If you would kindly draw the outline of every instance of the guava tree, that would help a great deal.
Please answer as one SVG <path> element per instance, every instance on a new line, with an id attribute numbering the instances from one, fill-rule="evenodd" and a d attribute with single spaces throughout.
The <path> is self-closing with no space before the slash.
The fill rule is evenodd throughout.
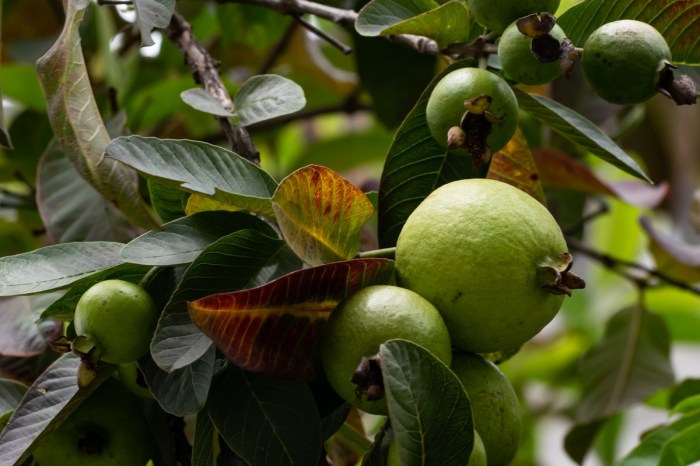
<path id="1" fill-rule="evenodd" d="M 700 208 L 700 114 L 696 103 L 700 78 L 700 3 L 696 0 L 445 0 L 330 0 L 323 3 L 306 0 L 4 0 L 2 7 L 0 202 L 0 465 L 299 465 L 531 465 L 535 464 L 684 465 L 700 460 L 700 373 L 681 357 L 697 358 L 700 338 Z"/>

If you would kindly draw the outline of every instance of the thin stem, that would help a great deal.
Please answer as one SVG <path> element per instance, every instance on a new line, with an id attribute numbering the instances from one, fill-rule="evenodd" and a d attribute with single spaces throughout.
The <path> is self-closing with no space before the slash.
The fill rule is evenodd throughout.
<path id="1" fill-rule="evenodd" d="M 333 46 L 340 50 L 343 54 L 348 55 L 352 52 L 352 48 L 346 45 L 334 37 L 310 23 L 301 16 L 299 15 L 292 15 L 295 21 L 306 29 L 329 43 Z"/>
<path id="2" fill-rule="evenodd" d="M 396 250 L 395 246 L 390 248 L 386 248 L 368 251 L 361 252 L 357 255 L 361 258 L 383 258 L 394 259 Z"/>
<path id="3" fill-rule="evenodd" d="M 129 5 L 133 4 L 133 1 L 129 0 L 97 0 L 97 4 L 101 6 L 104 5 Z"/>

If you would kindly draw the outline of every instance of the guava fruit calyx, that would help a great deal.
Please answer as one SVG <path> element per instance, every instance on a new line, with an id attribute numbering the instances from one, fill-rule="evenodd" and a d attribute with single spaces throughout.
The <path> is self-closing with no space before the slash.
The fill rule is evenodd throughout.
<path id="1" fill-rule="evenodd" d="M 448 130 L 447 139 L 447 145 L 448 149 L 466 148 L 471 156 L 475 168 L 478 169 L 484 164 L 489 162 L 491 156 L 491 152 L 486 141 L 488 136 L 491 132 L 492 124 L 501 124 L 504 117 L 495 115 L 488 110 L 492 102 L 492 97 L 487 95 L 481 95 L 471 99 L 463 101 L 466 111 L 459 126 L 452 127 Z"/>
<path id="2" fill-rule="evenodd" d="M 696 104 L 698 95 L 695 83 L 689 76 L 684 74 L 675 79 L 673 71 L 676 67 L 670 63 L 666 62 L 660 73 L 660 77 L 657 87 L 658 92 L 673 100 L 678 105 L 689 105 Z"/>
<path id="3" fill-rule="evenodd" d="M 571 271 L 573 263 L 573 256 L 567 252 L 545 263 L 541 264 L 539 268 L 540 278 L 543 284 L 542 287 L 552 294 L 571 296 L 572 290 L 585 288 L 585 281 Z"/>
<path id="4" fill-rule="evenodd" d="M 531 50 L 534 56 L 542 63 L 550 63 L 560 60 L 562 74 L 568 78 L 572 72 L 574 63 L 579 56 L 579 52 L 568 38 L 564 38 L 561 42 L 550 34 L 556 23 L 556 18 L 550 13 L 543 12 L 539 14 L 535 13 L 516 20 L 516 25 L 519 31 L 524 35 L 532 39 L 531 44 Z"/>
<path id="5" fill-rule="evenodd" d="M 381 371 L 381 359 L 378 353 L 377 355 L 369 358 L 363 356 L 350 381 L 357 385 L 356 390 L 358 403 L 362 398 L 363 393 L 368 401 L 376 401 L 382 399 L 385 393 L 383 379 Z"/>

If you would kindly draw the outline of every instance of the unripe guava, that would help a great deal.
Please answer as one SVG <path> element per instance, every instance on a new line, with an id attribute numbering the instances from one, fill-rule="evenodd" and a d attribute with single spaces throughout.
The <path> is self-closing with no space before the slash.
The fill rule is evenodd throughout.
<path id="1" fill-rule="evenodd" d="M 582 63 L 583 72 L 588 83 L 598 95 L 607 101 L 619 104 L 632 104 L 644 102 L 655 95 L 662 71 L 671 59 L 671 52 L 663 36 L 654 28 L 646 23 L 634 20 L 620 20 L 605 24 L 594 31 L 585 42 Z"/>
<path id="2" fill-rule="evenodd" d="M 61 424 L 44 438 L 40 440 L 33 454 L 37 466 L 145 466 L 157 451 L 143 413 L 140 400 L 119 383 L 116 379 L 108 379 Z"/>
<path id="3" fill-rule="evenodd" d="M 484 446 L 488 466 L 508 466 L 518 451 L 522 432 L 522 420 L 519 401 L 516 394 L 507 378 L 496 366 L 479 355 L 468 353 L 454 353 L 451 368 L 460 380 L 470 399 L 475 431 L 479 433 Z"/>
<path id="4" fill-rule="evenodd" d="M 466 147 L 474 158 L 482 154 L 473 154 L 470 147 L 478 143 L 483 144 L 492 154 L 506 145 L 514 133 L 518 123 L 518 106 L 514 93 L 506 82 L 494 73 L 478 68 L 462 68 L 446 74 L 433 89 L 426 107 L 426 119 L 431 134 L 442 147 L 448 148 L 448 134 L 453 127 L 461 127 L 469 136 L 478 140 L 467 141 Z M 468 113 L 465 103 L 483 96 L 487 97 L 491 100 L 483 114 L 471 113 L 476 119 L 472 121 L 465 118 Z M 495 118 L 500 121 L 489 121 Z"/>
<path id="5" fill-rule="evenodd" d="M 474 431 L 474 442 L 472 451 L 467 466 L 488 466 L 484 444 L 478 432 Z M 387 466 L 401 466 L 398 450 L 398 444 L 395 437 L 390 444 L 387 457 Z"/>
<path id="6" fill-rule="evenodd" d="M 498 33 L 503 32 L 507 26 L 517 19 L 535 13 L 549 12 L 553 15 L 559 6 L 560 0 L 468 0 L 469 9 L 478 23 L 488 29 Z"/>
<path id="7" fill-rule="evenodd" d="M 383 395 L 375 400 L 368 400 L 368 392 L 358 389 L 358 384 L 351 381 L 363 358 L 372 358 L 378 353 L 380 345 L 388 340 L 397 338 L 409 340 L 425 348 L 447 365 L 451 360 L 451 347 L 449 333 L 438 311 L 426 300 L 412 291 L 389 285 L 377 285 L 364 288 L 345 299 L 332 311 L 324 327 L 321 339 L 320 349 L 324 370 L 329 383 L 342 398 L 368 413 L 387 415 L 386 401 Z M 381 380 L 373 379 L 382 387 Z M 375 372 L 371 376 L 380 375 Z"/>
<path id="8" fill-rule="evenodd" d="M 156 304 L 148 293 L 138 285 L 122 280 L 105 280 L 94 285 L 83 294 L 75 308 L 74 323 L 76 334 L 85 337 L 94 344 L 101 360 L 108 363 L 119 364 L 134 361 L 147 353 L 157 322 L 159 314 Z"/>
<path id="9" fill-rule="evenodd" d="M 441 313 L 449 329 L 453 345 L 465 351 L 483 353 L 515 349 L 533 337 L 555 316 L 564 301 L 561 293 L 569 294 L 572 288 L 581 287 L 569 271 L 571 260 L 562 231 L 547 209 L 530 195 L 506 183 L 488 179 L 467 179 L 446 184 L 431 193 L 409 216 L 397 240 L 395 268 L 397 283 L 418 293 L 432 303 Z"/>
<path id="10" fill-rule="evenodd" d="M 519 31 L 516 22 L 509 25 L 503 33 L 498 44 L 498 54 L 503 72 L 507 78 L 523 84 L 536 85 L 548 83 L 558 77 L 561 72 L 560 60 L 545 63 L 541 62 L 533 53 L 531 49 L 532 39 Z M 566 38 L 566 34 L 556 23 L 548 34 L 560 43 Z"/>

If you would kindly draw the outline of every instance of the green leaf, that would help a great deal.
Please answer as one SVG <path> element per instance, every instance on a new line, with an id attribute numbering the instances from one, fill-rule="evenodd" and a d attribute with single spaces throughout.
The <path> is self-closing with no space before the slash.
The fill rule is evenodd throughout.
<path id="1" fill-rule="evenodd" d="M 157 266 L 164 266 L 190 263 L 210 244 L 233 231 L 248 228 L 255 228 L 260 226 L 260 219 L 247 214 L 231 212 L 213 211 L 200 213 L 178 219 L 166 224 L 159 230 L 148 232 L 130 242 L 121 251 L 121 256 L 124 261 L 130 263 Z"/>
<path id="2" fill-rule="evenodd" d="M 180 96 L 185 103 L 197 110 L 217 116 L 224 117 L 231 117 L 235 115 L 232 112 L 224 107 L 220 102 L 204 89 L 200 88 L 193 88 L 182 92 Z"/>
<path id="3" fill-rule="evenodd" d="M 670 339 L 663 319 L 641 308 L 628 308 L 613 316 L 608 323 L 604 338 L 584 356 L 581 365 L 583 399 L 578 406 L 577 419 L 578 423 L 589 423 L 595 420 L 611 416 L 635 403 L 641 402 L 656 391 L 673 383 L 673 373 L 669 359 Z"/>
<path id="4" fill-rule="evenodd" d="M 71 352 L 59 358 L 43 373 L 37 378 L 28 390 L 7 424 L 0 434 L 0 465 L 19 465 L 29 456 L 32 446 L 53 427 L 57 425 L 79 406 L 114 370 L 113 366 L 103 366 L 98 372 L 98 376 L 87 388 L 79 390 L 76 381 L 76 374 L 81 360 Z"/>
<path id="5" fill-rule="evenodd" d="M 585 41 L 592 32 L 603 24 L 622 19 L 633 19 L 645 22 L 656 28 L 665 38 L 668 43 L 672 53 L 674 63 L 695 65 L 700 64 L 700 24 L 697 20 L 698 14 L 698 0 L 588 0 L 569 9 L 558 19 L 558 23 L 566 32 L 568 37 L 577 46 L 585 48 Z"/>
<path id="6" fill-rule="evenodd" d="M 36 293 L 64 287 L 80 279 L 95 273 L 118 265 L 122 263 L 119 254 L 122 244 L 113 242 L 73 242 L 39 248 L 31 252 L 0 258 L 0 296 L 7 296 Z"/>
<path id="7" fill-rule="evenodd" d="M 185 216 L 185 212 L 184 207 L 187 201 L 189 194 L 174 187 L 165 185 L 153 180 L 147 180 L 149 195 L 153 207 L 164 222 L 169 222 Z"/>
<path id="8" fill-rule="evenodd" d="M 21 383 L 13 380 L 2 378 L 0 376 L 0 416 L 4 415 L 15 410 L 26 393 L 28 389 L 28 387 Z"/>
<path id="9" fill-rule="evenodd" d="M 513 88 L 519 104 L 520 108 L 529 113 L 538 120 L 547 125 L 561 136 L 582 147 L 609 163 L 632 175 L 647 181 L 650 181 L 639 165 L 597 126 L 576 112 L 547 97 L 527 93 L 517 88 Z"/>
<path id="10" fill-rule="evenodd" d="M 196 417 L 194 439 L 192 451 L 192 466 L 216 466 L 216 459 L 219 453 L 218 436 L 208 411 L 204 410 L 198 413 Z"/>
<path id="11" fill-rule="evenodd" d="M 471 406 L 467 395 L 459 379 L 449 368 L 423 347 L 405 340 L 391 340 L 380 346 L 381 367 L 390 419 L 402 464 L 406 466 L 439 465 L 463 466 L 469 462 L 474 440 Z"/>
<path id="12" fill-rule="evenodd" d="M 385 36 L 399 34 L 412 34 L 427 37 L 436 41 L 439 48 L 443 49 L 452 44 L 468 42 L 471 36 L 471 27 L 473 23 L 466 3 L 459 0 L 450 0 L 436 8 L 383 29 L 380 35 Z"/>
<path id="13" fill-rule="evenodd" d="M 230 293 L 219 293 L 189 303 L 189 311 L 193 322 L 218 346 L 228 359 L 247 371 L 262 372 L 280 378 L 304 380 L 314 380 L 322 370 L 317 364 L 321 330 L 330 313 L 342 299 L 361 288 L 371 285 L 389 283 L 393 269 L 393 262 L 386 259 L 354 259 L 291 272 L 262 286 Z"/>
<path id="14" fill-rule="evenodd" d="M 39 211 L 49 236 L 56 244 L 76 241 L 108 241 L 127 242 L 137 235 L 136 229 L 113 204 L 99 194 L 92 185 L 80 176 L 57 142 L 52 141 L 40 159 L 37 178 L 37 200 Z"/>
<path id="15" fill-rule="evenodd" d="M 46 319 L 50 318 L 59 319 L 66 321 L 72 321 L 77 303 L 84 292 L 98 282 L 110 279 L 117 279 L 139 284 L 143 278 L 150 269 L 149 267 L 127 264 L 123 264 L 116 267 L 92 274 L 85 278 L 73 283 L 67 292 L 58 299 L 49 305 L 40 315 L 40 319 Z"/>
<path id="16" fill-rule="evenodd" d="M 272 204 L 281 231 L 288 244 L 300 258 L 310 265 L 314 265 L 348 259 L 354 256 L 360 248 L 360 231 L 373 214 L 375 209 L 362 191 L 335 172 L 323 166 L 311 165 L 300 169 L 289 175 L 281 182 L 272 199 Z"/>
<path id="17" fill-rule="evenodd" d="M 415 208 L 435 189 L 441 185 L 458 179 L 476 177 L 470 158 L 446 152 L 433 138 L 428 128 L 425 113 L 426 105 L 433 88 L 445 74 L 468 65 L 473 62 L 462 61 L 454 64 L 446 69 L 431 82 L 398 130 L 386 158 L 381 180 L 379 195 L 379 235 L 380 247 L 393 247 L 405 221 Z"/>
<path id="18" fill-rule="evenodd" d="M 700 412 L 695 414 L 683 417 L 668 425 L 655 430 L 644 437 L 639 445 L 635 448 L 619 462 L 616 466 L 686 466 L 700 460 L 700 444 L 698 440 L 700 436 Z"/>
<path id="19" fill-rule="evenodd" d="M 240 230 L 221 238 L 206 248 L 188 268 L 178 287 L 162 313 L 151 347 L 152 357 L 163 370 L 170 371 L 184 367 L 196 360 L 211 346 L 211 342 L 191 321 L 187 308 L 187 303 L 214 293 L 237 290 L 260 285 L 272 278 L 289 271 L 289 268 L 300 268 L 300 262 L 290 258 L 291 253 L 283 241 L 269 236 L 270 228 L 263 224 L 255 230 Z"/>
<path id="20" fill-rule="evenodd" d="M 110 139 L 100 114 L 92 92 L 80 42 L 79 27 L 89 2 L 72 2 L 67 2 L 66 18 L 63 31 L 51 48 L 37 62 L 38 74 L 47 102 L 47 111 L 55 135 L 71 162 L 82 176 L 108 200 L 116 205 L 133 222 L 145 228 L 157 228 L 160 222 L 139 194 L 133 173 L 113 160 L 105 160 L 103 156 Z"/>
<path id="21" fill-rule="evenodd" d="M 200 357 L 186 366 L 170 372 L 162 371 L 151 358 L 147 356 L 139 360 L 138 364 L 149 389 L 163 410 L 175 416 L 185 416 L 199 412 L 205 405 L 214 372 L 215 360 L 214 348 L 209 346 Z"/>
<path id="22" fill-rule="evenodd" d="M 132 167 L 144 176 L 170 186 L 175 186 L 192 193 L 200 193 L 221 201 L 235 205 L 239 208 L 274 217 L 270 199 L 276 187 L 275 181 L 261 168 L 236 154 L 220 147 L 201 142 L 184 140 L 171 140 L 133 136 L 116 138 L 107 146 L 106 153 L 108 158 L 115 159 Z"/>
<path id="23" fill-rule="evenodd" d="M 136 14 L 136 21 L 138 24 L 141 36 L 141 45 L 144 47 L 155 45 L 151 37 L 151 33 L 154 28 L 166 28 L 170 22 L 175 6 L 175 0 L 134 0 L 133 4 Z"/>
<path id="24" fill-rule="evenodd" d="M 234 97 L 234 107 L 235 113 L 240 119 L 240 125 L 245 126 L 295 112 L 301 109 L 306 105 L 306 101 L 303 89 L 296 83 L 286 78 L 275 75 L 257 75 L 250 78 L 243 84 Z"/>
<path id="25" fill-rule="evenodd" d="M 232 365 L 216 379 L 212 387 L 207 407 L 215 426 L 231 449 L 250 465 L 301 466 L 317 465 L 321 456 L 320 416 L 309 387 L 305 383 L 275 379 L 259 374 L 246 372 Z"/>
<path id="26" fill-rule="evenodd" d="M 438 7 L 440 5 L 433 0 L 410 0 L 406 1 L 396 0 L 372 0 L 363 7 L 359 12 L 358 17 L 355 23 L 355 28 L 358 33 L 364 36 L 378 36 L 387 28 L 397 24 Z"/>

